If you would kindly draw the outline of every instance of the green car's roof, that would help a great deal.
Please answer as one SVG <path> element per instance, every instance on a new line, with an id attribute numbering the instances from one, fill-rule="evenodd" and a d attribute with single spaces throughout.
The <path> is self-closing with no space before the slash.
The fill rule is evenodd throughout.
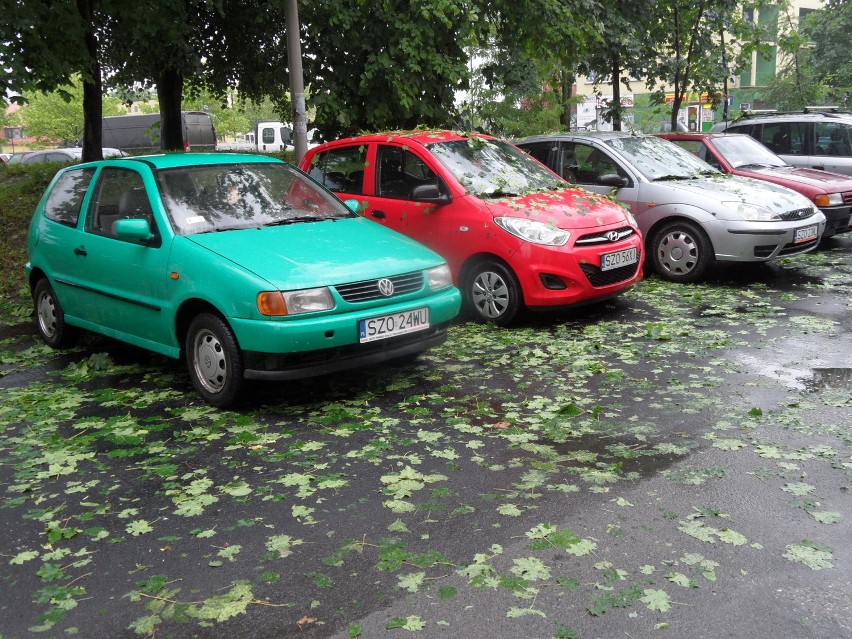
<path id="1" fill-rule="evenodd" d="M 268 155 L 228 153 L 200 153 L 196 152 L 186 153 L 171 153 L 136 156 L 99 161 L 93 164 L 105 166 L 114 165 L 123 165 L 127 162 L 143 162 L 156 169 L 164 169 L 191 166 L 225 164 L 261 163 L 266 162 L 285 163 L 281 160 Z"/>

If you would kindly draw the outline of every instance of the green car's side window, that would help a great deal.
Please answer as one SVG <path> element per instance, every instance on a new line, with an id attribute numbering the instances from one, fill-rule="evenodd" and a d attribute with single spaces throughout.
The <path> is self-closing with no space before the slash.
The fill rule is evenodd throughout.
<path id="1" fill-rule="evenodd" d="M 152 234 L 156 235 L 156 226 L 151 205 L 140 174 L 133 170 L 109 167 L 102 171 L 94 190 L 94 195 L 90 203 L 86 224 L 87 231 L 116 238 L 116 222 L 120 219 L 145 219 L 149 224 Z"/>
<path id="2" fill-rule="evenodd" d="M 61 176 L 54 187 L 45 205 L 44 214 L 46 218 L 71 227 L 76 227 L 78 222 L 84 198 L 94 174 L 94 168 L 67 171 Z"/>

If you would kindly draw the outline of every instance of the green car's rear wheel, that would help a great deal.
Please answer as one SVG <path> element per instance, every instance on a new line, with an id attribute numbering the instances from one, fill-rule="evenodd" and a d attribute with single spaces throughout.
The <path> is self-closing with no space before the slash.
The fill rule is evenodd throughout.
<path id="1" fill-rule="evenodd" d="M 52 287 L 45 277 L 36 284 L 33 294 L 37 327 L 41 338 L 50 346 L 54 348 L 60 348 L 69 344 L 73 336 L 73 331 L 65 322 L 63 309 Z"/>

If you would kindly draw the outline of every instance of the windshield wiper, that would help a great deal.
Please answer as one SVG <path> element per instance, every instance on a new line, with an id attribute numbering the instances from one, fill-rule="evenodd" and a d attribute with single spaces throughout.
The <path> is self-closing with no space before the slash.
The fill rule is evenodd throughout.
<path id="1" fill-rule="evenodd" d="M 784 165 L 775 165 L 767 163 L 750 163 L 744 164 L 736 168 L 779 168 Z"/>
<path id="2" fill-rule="evenodd" d="M 497 191 L 480 193 L 479 197 L 490 199 L 495 199 L 505 197 L 514 197 L 519 195 L 519 193 L 503 191 Z"/>
<path id="3" fill-rule="evenodd" d="M 664 175 L 659 177 L 655 177 L 653 181 L 669 181 L 684 180 L 693 179 L 693 176 L 689 175 L 676 175 L 672 174 L 670 175 Z"/>
<path id="4" fill-rule="evenodd" d="M 313 216 L 292 216 L 294 217 L 285 218 L 269 222 L 262 225 L 263 227 L 278 226 L 300 223 L 303 223 L 325 221 L 333 218 L 325 218 Z"/>

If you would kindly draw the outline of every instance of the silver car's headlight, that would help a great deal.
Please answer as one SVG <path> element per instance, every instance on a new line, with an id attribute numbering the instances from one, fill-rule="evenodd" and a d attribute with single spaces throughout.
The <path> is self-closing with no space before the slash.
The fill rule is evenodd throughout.
<path id="1" fill-rule="evenodd" d="M 536 244 L 559 246 L 566 244 L 570 237 L 569 232 L 538 221 L 515 217 L 498 217 L 493 219 L 496 224 L 506 231 L 526 241 Z"/>
<path id="2" fill-rule="evenodd" d="M 447 264 L 442 265 L 428 270 L 429 281 L 429 285 L 432 290 L 438 290 L 452 286 L 452 278 L 450 270 Z"/>
<path id="3" fill-rule="evenodd" d="M 720 202 L 725 206 L 731 209 L 746 220 L 753 221 L 781 221 L 780 215 L 764 207 L 738 202 Z"/>

